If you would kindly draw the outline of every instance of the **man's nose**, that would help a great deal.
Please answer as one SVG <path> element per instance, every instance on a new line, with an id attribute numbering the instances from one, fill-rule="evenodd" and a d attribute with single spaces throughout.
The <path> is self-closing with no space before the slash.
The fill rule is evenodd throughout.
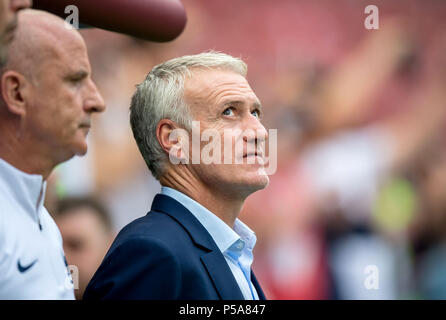
<path id="1" fill-rule="evenodd" d="M 85 102 L 84 107 L 85 111 L 90 113 L 95 112 L 103 112 L 105 109 L 105 103 L 103 98 L 96 86 L 92 80 L 90 80 L 88 95 Z"/>
<path id="2" fill-rule="evenodd" d="M 10 5 L 10 7 L 11 11 L 16 12 L 23 9 L 30 8 L 32 5 L 32 0 L 11 0 Z"/>
<path id="3" fill-rule="evenodd" d="M 244 138 L 246 142 L 251 143 L 256 143 L 256 144 L 264 142 L 268 139 L 268 133 L 267 131 L 261 122 L 259 118 L 256 117 L 251 115 L 247 120 L 245 128 L 248 134 L 244 135 Z"/>

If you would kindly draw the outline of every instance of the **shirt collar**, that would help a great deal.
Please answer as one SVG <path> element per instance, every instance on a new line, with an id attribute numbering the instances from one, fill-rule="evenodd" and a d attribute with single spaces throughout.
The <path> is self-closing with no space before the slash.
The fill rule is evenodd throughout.
<path id="1" fill-rule="evenodd" d="M 229 255 L 236 260 L 242 255 L 243 251 L 252 252 L 255 245 L 257 239 L 255 234 L 248 226 L 238 219 L 236 219 L 234 226 L 234 231 L 239 235 L 239 239 L 236 241 L 228 248 L 227 253 Z"/>
<path id="2" fill-rule="evenodd" d="M 181 203 L 185 207 L 193 214 L 211 235 L 217 246 L 222 253 L 228 252 L 231 256 L 231 252 L 238 258 L 245 246 L 250 250 L 254 247 L 256 240 L 254 232 L 237 218 L 234 224 L 234 229 L 231 228 L 218 217 L 202 205 L 181 192 L 171 188 L 162 186 L 161 190 L 161 194 L 167 195 Z"/>
<path id="3" fill-rule="evenodd" d="M 40 210 L 43 206 L 46 188 L 46 183 L 41 175 L 33 174 L 28 174 L 19 170 L 7 162 L 0 158 L 0 185 L 6 192 L 10 194 L 11 198 L 16 200 L 19 206 L 22 206 L 26 212 L 32 214 L 32 218 L 35 219 L 38 217 L 34 214 L 41 211 Z"/>

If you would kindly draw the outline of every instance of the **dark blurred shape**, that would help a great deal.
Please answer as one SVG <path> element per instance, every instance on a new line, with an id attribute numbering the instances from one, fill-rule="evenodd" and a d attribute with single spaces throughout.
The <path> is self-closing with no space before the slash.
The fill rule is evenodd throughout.
<path id="1" fill-rule="evenodd" d="M 62 199 L 57 205 L 56 213 L 54 217 L 62 235 L 64 251 L 69 265 L 76 268 L 72 275 L 74 282 L 74 289 L 76 299 L 81 299 L 86 287 L 99 265 L 105 255 L 113 240 L 115 235 L 112 226 L 112 222 L 104 205 L 94 198 L 88 197 L 71 197 Z"/>
<path id="2" fill-rule="evenodd" d="M 103 204 L 99 201 L 92 197 L 68 197 L 59 201 L 57 205 L 57 216 L 60 217 L 66 215 L 72 211 L 77 209 L 86 207 L 94 210 L 94 214 L 99 218 L 103 226 L 109 231 L 113 229 L 111 220 L 107 210 Z"/>
<path id="3" fill-rule="evenodd" d="M 186 24 L 187 17 L 182 3 L 178 0 L 93 0 L 34 0 L 34 8 L 48 11 L 66 19 L 68 15 L 64 12 L 66 6 L 73 5 L 77 6 L 79 10 L 79 18 L 81 23 L 108 30 L 126 34 L 151 41 L 162 42 L 171 41 L 180 35 Z"/>
<path id="4" fill-rule="evenodd" d="M 446 148 L 442 142 L 432 152 L 425 155 L 416 166 L 412 168 L 411 176 L 414 182 L 417 187 L 420 199 L 420 205 L 419 212 L 416 223 L 411 227 L 410 238 L 413 250 L 416 283 L 419 296 L 423 299 L 446 299 L 446 275 L 444 271 L 446 264 Z"/>
<path id="5" fill-rule="evenodd" d="M 420 48 L 418 43 L 414 40 L 407 42 L 406 51 L 402 52 L 398 64 L 397 71 L 396 69 L 397 74 L 403 77 L 409 77 L 415 74 L 419 70 L 420 66 Z"/>

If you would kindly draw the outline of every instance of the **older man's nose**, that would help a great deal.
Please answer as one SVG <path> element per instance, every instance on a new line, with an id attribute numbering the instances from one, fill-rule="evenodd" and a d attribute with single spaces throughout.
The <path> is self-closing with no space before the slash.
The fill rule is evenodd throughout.
<path id="1" fill-rule="evenodd" d="M 265 141 L 268 137 L 268 133 L 264 126 L 263 125 L 257 117 L 250 117 L 247 124 L 245 128 L 247 134 L 243 136 L 246 142 L 251 142 L 260 143 Z"/>
<path id="2" fill-rule="evenodd" d="M 98 90 L 95 84 L 91 80 L 90 88 L 87 99 L 86 99 L 84 107 L 87 112 L 103 112 L 106 108 L 104 100 L 102 96 Z"/>
<path id="3" fill-rule="evenodd" d="M 32 0 L 11 0 L 10 5 L 10 9 L 14 12 L 16 12 L 23 9 L 30 8 L 32 5 Z"/>

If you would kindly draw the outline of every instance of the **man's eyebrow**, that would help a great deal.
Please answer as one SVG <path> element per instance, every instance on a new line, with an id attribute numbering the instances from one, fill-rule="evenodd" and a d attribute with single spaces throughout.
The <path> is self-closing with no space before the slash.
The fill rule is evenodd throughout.
<path id="1" fill-rule="evenodd" d="M 244 101 L 240 100 L 228 100 L 222 104 L 223 106 L 236 105 L 244 105 L 245 103 Z M 255 108 L 259 109 L 260 112 L 263 112 L 263 107 L 260 101 L 256 101 L 249 105 L 256 107 Z"/>
<path id="2" fill-rule="evenodd" d="M 75 79 L 80 80 L 86 78 L 89 74 L 89 72 L 85 70 L 77 70 L 79 71 L 70 72 L 66 77 L 66 78 L 71 79 Z"/>

